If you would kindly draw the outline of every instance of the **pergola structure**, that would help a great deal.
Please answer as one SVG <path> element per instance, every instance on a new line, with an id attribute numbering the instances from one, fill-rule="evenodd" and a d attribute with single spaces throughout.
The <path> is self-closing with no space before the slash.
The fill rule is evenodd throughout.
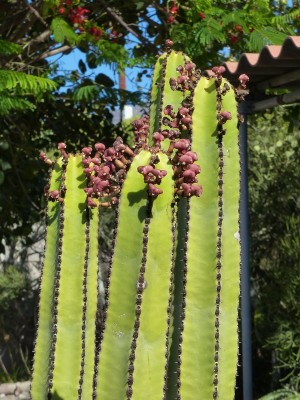
<path id="1" fill-rule="evenodd" d="M 260 53 L 246 53 L 241 56 L 238 62 L 226 62 L 222 65 L 227 69 L 223 75 L 233 84 L 237 85 L 239 76 L 244 73 L 250 77 L 249 84 L 250 93 L 241 107 L 240 112 L 244 117 L 244 121 L 240 127 L 241 174 L 241 194 L 240 207 L 241 229 L 240 233 L 241 243 L 241 261 L 242 265 L 241 278 L 242 350 L 243 380 L 243 400 L 252 400 L 252 365 L 251 342 L 251 318 L 250 295 L 249 238 L 248 199 L 247 147 L 247 115 L 256 113 L 273 107 L 300 102 L 300 36 L 289 36 L 281 46 L 275 45 L 265 46 Z M 278 94 L 281 90 L 282 94 Z"/>

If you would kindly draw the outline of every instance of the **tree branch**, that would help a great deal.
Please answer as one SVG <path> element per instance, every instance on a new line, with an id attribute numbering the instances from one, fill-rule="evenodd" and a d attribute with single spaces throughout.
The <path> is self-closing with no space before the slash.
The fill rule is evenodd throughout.
<path id="1" fill-rule="evenodd" d="M 39 21 L 41 21 L 43 25 L 47 28 L 50 26 L 47 23 L 37 10 L 33 7 L 32 6 L 32 5 L 28 3 L 27 6 L 36 17 Z"/>
<path id="2" fill-rule="evenodd" d="M 23 23 L 20 23 L 17 29 L 13 32 L 10 40 L 17 42 L 17 40 L 23 36 L 27 31 L 28 33 L 29 27 L 33 24 L 35 20 L 39 19 L 48 29 L 49 27 L 48 25 L 37 10 L 37 7 L 41 6 L 41 1 L 37 1 L 35 9 L 32 5 L 33 4 L 28 4 L 26 0 L 23 0 L 24 6 L 28 9 L 29 9 L 24 18 L 23 19 Z"/>
<path id="3" fill-rule="evenodd" d="M 28 49 L 28 53 L 30 52 L 32 47 L 34 47 L 34 46 L 44 42 L 50 37 L 51 33 L 52 33 L 50 29 L 47 29 L 47 30 L 43 32 L 39 35 L 36 37 L 32 39 L 27 43 L 25 44 L 23 48 L 25 50 L 27 47 Z"/>
<path id="4" fill-rule="evenodd" d="M 130 33 L 136 37 L 141 43 L 152 48 L 156 50 L 156 47 L 150 42 L 145 38 L 137 32 L 132 29 L 123 19 L 122 17 L 115 12 L 112 8 L 108 6 L 104 0 L 100 0 L 100 2 L 105 8 L 108 13 L 112 17 Z"/>
<path id="5" fill-rule="evenodd" d="M 35 57 L 35 61 L 42 60 L 48 57 L 62 53 L 66 52 L 73 49 L 71 46 L 67 45 L 64 45 L 59 47 L 45 52 L 36 58 Z"/>

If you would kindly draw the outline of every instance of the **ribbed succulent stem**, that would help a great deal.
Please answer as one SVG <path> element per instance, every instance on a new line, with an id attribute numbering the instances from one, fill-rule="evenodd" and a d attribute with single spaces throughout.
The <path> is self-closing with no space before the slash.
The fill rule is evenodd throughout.
<path id="1" fill-rule="evenodd" d="M 65 177 L 66 194 L 64 200 L 64 215 L 62 245 L 61 263 L 59 283 L 59 291 L 57 309 L 57 334 L 55 350 L 55 356 L 53 376 L 53 385 L 51 390 L 53 399 L 61 397 L 76 398 L 80 376 L 80 368 L 82 356 L 81 352 L 82 332 L 82 310 L 85 294 L 83 289 L 84 271 L 85 245 L 86 241 L 85 222 L 86 215 L 85 196 L 83 189 L 85 185 L 85 178 L 81 164 L 81 156 L 69 156 Z M 79 206 L 80 212 L 76 212 Z"/>
<path id="2" fill-rule="evenodd" d="M 170 315 L 169 304 L 173 289 L 173 272 L 174 252 L 172 206 L 174 194 L 172 174 L 172 167 L 166 155 L 158 152 L 156 168 L 166 170 L 167 174 L 162 180 L 159 186 L 163 193 L 153 200 L 150 218 L 145 221 L 143 251 L 136 302 L 136 323 L 135 336 L 131 343 L 131 357 L 134 356 L 133 366 L 134 370 L 129 372 L 130 383 L 127 398 L 136 400 L 149 399 L 162 399 L 164 395 L 166 377 L 165 372 L 166 361 L 168 357 L 168 348 L 166 338 L 169 334 Z"/>
<path id="3" fill-rule="evenodd" d="M 223 248 L 222 243 L 223 235 L 222 231 L 223 225 L 223 218 L 224 214 L 223 207 L 223 174 L 224 160 L 222 138 L 222 130 L 217 138 L 218 154 L 218 160 L 219 164 L 218 171 L 218 208 L 217 231 L 217 238 L 216 261 L 216 284 L 215 327 L 215 335 L 214 374 L 213 384 L 214 386 L 213 398 L 216 399 L 218 396 L 219 368 L 220 337 L 220 329 L 223 329 L 220 326 L 220 307 L 221 303 L 222 277 L 222 254 Z"/>
<path id="4" fill-rule="evenodd" d="M 86 184 L 86 179 L 83 173 L 82 156 L 66 156 L 56 163 L 52 175 L 49 192 L 47 242 L 44 266 L 44 271 L 41 284 L 40 315 L 36 346 L 36 354 L 43 358 L 44 367 L 40 365 L 39 357 L 35 359 L 34 370 L 39 369 L 39 374 L 33 376 L 32 391 L 32 400 L 39 400 L 68 398 L 70 399 L 91 398 L 95 344 L 95 321 L 97 305 L 98 238 L 98 217 L 95 211 L 86 209 L 86 196 L 83 190 Z M 58 201 L 51 197 L 55 191 L 59 194 L 55 197 Z M 45 376 L 41 382 L 41 373 L 45 369 Z M 91 235 L 91 229 L 95 231 L 95 235 Z M 43 322 L 47 316 L 48 323 Z M 45 299 L 45 293 L 50 297 Z"/>
<path id="5" fill-rule="evenodd" d="M 222 110 L 231 111 L 232 119 L 227 121 L 224 125 L 225 133 L 222 140 L 223 144 L 224 163 L 223 172 L 223 213 L 222 236 L 222 267 L 221 288 L 220 321 L 218 388 L 218 399 L 223 400 L 231 400 L 234 398 L 235 384 L 235 378 L 237 371 L 238 337 L 238 323 L 240 264 L 239 223 L 240 172 L 240 167 L 239 148 L 237 130 L 238 121 L 234 91 L 231 89 L 222 98 Z"/>
<path id="6" fill-rule="evenodd" d="M 99 242 L 98 238 L 99 224 L 99 209 L 87 209 L 86 238 L 85 268 L 84 275 L 84 287 L 83 320 L 84 329 L 82 333 L 84 336 L 82 343 L 81 379 L 80 385 L 79 398 L 84 399 L 91 399 L 93 390 L 94 361 L 95 355 L 95 345 L 97 307 L 98 291 L 99 260 L 98 262 L 99 252 Z"/>
<path id="7" fill-rule="evenodd" d="M 136 288 L 139 274 L 142 251 L 143 227 L 146 216 L 146 207 L 147 191 L 142 175 L 137 172 L 137 166 L 146 165 L 150 162 L 151 153 L 147 151 L 141 151 L 135 158 L 132 163 L 122 190 L 119 207 L 119 218 L 108 292 L 108 298 L 109 306 L 106 311 L 107 315 L 99 357 L 96 398 L 102 400 L 121 399 L 125 397 L 128 365 L 128 361 L 135 318 Z"/>
<path id="8" fill-rule="evenodd" d="M 214 67 L 214 79 L 200 78 L 200 71 L 181 53 L 169 51 L 159 57 L 155 67 L 151 97 L 150 117 L 144 117 L 134 123 L 135 147 L 133 151 L 118 137 L 110 149 L 100 142 L 95 145 L 96 153 L 89 147 L 82 149 L 82 155 L 67 155 L 64 142 L 58 145 L 63 157 L 54 167 L 50 182 L 47 216 L 47 237 L 40 293 L 39 323 L 36 344 L 32 391 L 32 400 L 233 400 L 238 348 L 239 267 L 240 259 L 239 232 L 239 211 L 240 169 L 235 92 L 222 78 L 222 67 Z M 99 279 L 103 283 L 99 263 L 99 228 L 101 209 L 117 204 L 112 257 L 107 273 L 104 306 L 99 308 Z M 240 88 L 244 89 L 247 76 L 242 76 Z M 43 152 L 40 157 L 49 165 L 50 161 Z M 100 330 L 97 325 L 102 310 Z"/>
<path id="9" fill-rule="evenodd" d="M 49 202 L 47 207 L 46 216 L 46 221 L 47 231 L 45 249 L 40 286 L 40 295 L 37 332 L 36 336 L 33 374 L 31 391 L 33 400 L 47 399 L 49 376 L 51 353 L 51 348 L 53 324 L 53 306 L 55 294 L 54 290 L 57 268 L 57 254 L 59 235 L 59 216 L 61 204 L 57 202 Z M 51 174 L 49 185 L 49 190 L 59 190 L 61 184 L 62 174 L 61 163 L 56 163 Z"/>
<path id="10" fill-rule="evenodd" d="M 176 385 L 177 388 L 176 399 L 179 400 L 181 399 L 181 392 L 182 378 L 181 374 L 182 358 L 182 348 L 184 332 L 185 327 L 186 313 L 187 289 L 188 262 L 187 253 L 187 248 L 189 236 L 190 212 L 190 199 L 187 199 L 186 210 L 186 226 L 184 230 L 185 236 L 184 235 L 183 252 L 183 263 L 182 286 L 182 295 L 181 312 L 179 324 L 178 350 L 178 356 L 177 363 L 178 367 L 176 373 L 177 378 Z"/>
<path id="11" fill-rule="evenodd" d="M 187 56 L 180 52 L 168 52 L 162 54 L 158 59 L 154 68 L 150 102 L 150 123 L 148 143 L 152 144 L 153 136 L 155 132 L 166 128 L 169 129 L 163 122 L 164 113 L 162 112 L 167 105 L 172 105 L 175 111 L 179 108 L 184 98 L 188 95 L 187 90 L 185 93 L 173 90 L 170 86 L 170 79 L 177 75 L 176 69 L 179 65 L 183 65 L 188 58 Z M 162 143 L 162 149 L 167 150 L 170 142 L 167 140 Z"/>
<path id="12" fill-rule="evenodd" d="M 217 234 L 218 206 L 218 157 L 217 136 L 216 99 L 214 80 L 209 80 L 201 78 L 195 89 L 193 102 L 194 110 L 192 117 L 193 121 L 193 149 L 198 155 L 198 162 L 201 167 L 201 172 L 199 179 L 203 188 L 203 193 L 200 198 L 194 197 L 190 199 L 189 224 L 187 250 L 187 264 L 185 317 L 183 321 L 184 325 L 180 371 L 180 400 L 194 400 L 196 392 L 199 398 L 212 399 L 213 393 L 213 380 L 215 345 L 214 340 L 215 334 L 216 264 Z"/>
<path id="13" fill-rule="evenodd" d="M 52 399 L 53 378 L 54 374 L 56 352 L 58 312 L 57 311 L 58 305 L 58 301 L 60 286 L 61 266 L 62 246 L 63 240 L 64 218 L 64 203 L 62 203 L 60 208 L 59 221 L 59 232 L 57 248 L 57 266 L 55 279 L 54 286 L 54 293 L 55 293 L 53 301 L 53 322 L 51 342 L 51 348 L 50 365 L 48 387 L 48 398 Z M 62 167 L 63 168 L 61 188 L 65 186 L 65 176 L 66 164 L 64 161 Z"/>
<path id="14" fill-rule="evenodd" d="M 167 399 L 176 399 L 178 391 L 177 383 L 178 379 L 178 373 L 180 373 L 180 364 L 181 346 L 179 346 L 180 340 L 183 330 L 182 318 L 183 296 L 185 283 L 186 267 L 186 252 L 187 226 L 187 220 L 188 216 L 187 209 L 187 205 L 188 199 L 184 198 L 178 202 L 177 209 L 176 222 L 177 228 L 175 245 L 176 243 L 174 274 L 174 293 L 172 301 L 172 323 L 170 327 L 170 353 L 168 365 L 167 382 Z"/>
<path id="15" fill-rule="evenodd" d="M 132 385 L 133 387 L 135 365 L 136 351 L 137 341 L 139 333 L 140 321 L 141 317 L 142 297 L 144 291 L 147 284 L 145 280 L 145 270 L 147 259 L 148 243 L 149 225 L 151 220 L 150 216 L 152 209 L 153 200 L 151 197 L 148 202 L 145 221 L 143 231 L 143 244 L 141 264 L 137 284 L 137 288 L 135 316 L 134 327 L 132 337 L 130 350 L 128 371 L 127 386 L 126 397 L 128 400 L 132 399 L 133 392 Z"/>

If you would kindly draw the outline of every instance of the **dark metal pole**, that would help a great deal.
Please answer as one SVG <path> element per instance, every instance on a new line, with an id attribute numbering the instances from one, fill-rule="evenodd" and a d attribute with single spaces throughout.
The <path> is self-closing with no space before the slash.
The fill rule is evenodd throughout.
<path id="1" fill-rule="evenodd" d="M 243 110 L 241 110 L 245 121 L 240 125 L 240 129 L 239 133 L 240 137 L 241 174 L 241 186 L 240 209 L 240 229 L 241 251 L 241 318 L 242 340 L 242 360 L 243 382 L 243 400 L 253 400 L 252 381 L 252 362 L 251 339 L 251 309 L 250 286 L 249 246 L 249 223 L 248 200 L 248 168 L 247 145 L 247 113 Z"/>

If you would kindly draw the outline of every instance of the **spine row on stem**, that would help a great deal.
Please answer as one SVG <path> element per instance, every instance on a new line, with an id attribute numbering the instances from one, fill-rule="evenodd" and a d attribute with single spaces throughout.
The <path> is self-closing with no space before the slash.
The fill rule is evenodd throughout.
<path id="1" fill-rule="evenodd" d="M 224 67 L 213 67 L 210 78 L 202 77 L 195 65 L 183 53 L 171 51 L 169 40 L 167 51 L 157 59 L 151 92 L 150 115 L 133 122 L 134 144 L 133 150 L 118 137 L 110 148 L 97 142 L 94 149 L 86 146 L 79 155 L 67 154 L 65 143 L 60 143 L 61 159 L 55 164 L 42 152 L 41 159 L 53 168 L 48 192 L 47 239 L 40 291 L 40 303 L 32 386 L 32 400 L 57 400 L 67 398 L 71 400 L 160 400 L 233 399 L 237 362 L 240 246 L 237 239 L 239 230 L 239 190 L 240 174 L 236 100 L 244 98 L 247 76 L 241 75 L 239 88 L 235 92 L 222 76 Z M 112 207 L 116 210 L 112 255 L 107 272 L 103 307 L 99 309 L 100 249 L 98 235 L 102 212 Z M 101 313 L 100 328 L 97 321 Z"/>

